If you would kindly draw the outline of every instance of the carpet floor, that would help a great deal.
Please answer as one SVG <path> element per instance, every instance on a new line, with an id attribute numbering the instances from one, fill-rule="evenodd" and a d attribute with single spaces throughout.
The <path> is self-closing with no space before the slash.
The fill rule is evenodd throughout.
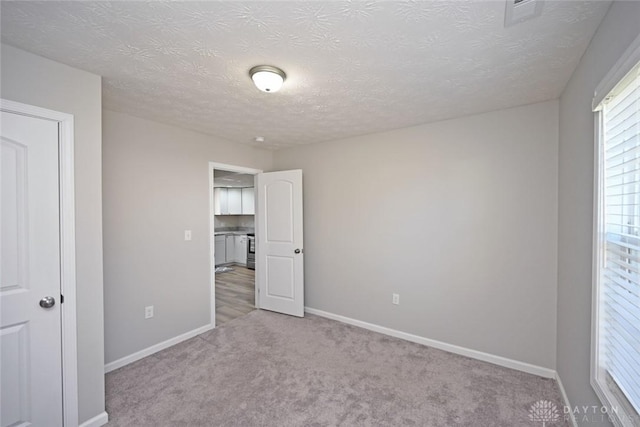
<path id="1" fill-rule="evenodd" d="M 467 358 L 311 315 L 301 319 L 260 310 L 256 310 L 215 329 L 107 374 L 106 379 L 106 404 L 110 419 L 108 426 L 460 426 L 543 426 L 542 422 L 530 420 L 530 407 L 541 399 L 558 406 L 559 418 L 546 426 L 570 426 L 562 413 L 562 400 L 555 381 Z"/>

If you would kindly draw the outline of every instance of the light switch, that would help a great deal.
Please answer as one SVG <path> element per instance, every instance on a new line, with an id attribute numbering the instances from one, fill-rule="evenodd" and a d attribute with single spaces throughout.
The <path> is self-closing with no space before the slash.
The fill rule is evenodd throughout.
<path id="1" fill-rule="evenodd" d="M 185 230 L 184 233 L 184 240 L 186 241 L 190 241 L 192 239 L 191 230 Z"/>

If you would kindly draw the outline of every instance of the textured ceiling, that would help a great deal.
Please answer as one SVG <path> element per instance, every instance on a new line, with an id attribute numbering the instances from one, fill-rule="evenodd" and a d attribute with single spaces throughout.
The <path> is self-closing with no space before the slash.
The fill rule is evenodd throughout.
<path id="1" fill-rule="evenodd" d="M 415 1 L 393 2 L 336 1 L 316 2 L 162 2 L 82 2 L 1 2 L 2 42 L 103 76 L 103 101 L 106 108 L 190 128 L 238 142 L 275 148 L 323 141 L 393 129 L 438 120 L 558 98 L 610 3 L 601 1 L 546 1 L 541 17 L 504 29 L 504 1 Z M 265 95 L 254 87 L 247 73 L 251 67 L 262 64 L 276 65 L 286 71 L 288 78 L 280 92 Z M 266 143 L 254 143 L 255 136 L 265 136 Z"/>
<path id="2" fill-rule="evenodd" d="M 254 187 L 254 175 L 245 174 L 222 170 L 215 169 L 214 172 L 214 187 Z"/>

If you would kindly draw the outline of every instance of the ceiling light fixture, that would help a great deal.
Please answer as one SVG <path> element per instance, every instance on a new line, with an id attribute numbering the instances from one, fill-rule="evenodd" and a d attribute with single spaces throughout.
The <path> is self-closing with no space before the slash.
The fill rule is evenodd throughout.
<path id="1" fill-rule="evenodd" d="M 277 92 L 281 87 L 287 75 L 279 68 L 267 65 L 259 65 L 250 69 L 249 74 L 257 88 L 262 91 L 268 93 Z"/>

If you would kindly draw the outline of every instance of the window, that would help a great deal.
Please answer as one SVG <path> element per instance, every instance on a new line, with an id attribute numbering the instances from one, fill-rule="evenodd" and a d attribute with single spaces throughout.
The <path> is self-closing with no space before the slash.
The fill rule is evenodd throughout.
<path id="1" fill-rule="evenodd" d="M 613 86 L 596 106 L 598 113 L 597 184 L 597 196 L 595 242 L 594 339 L 592 365 L 592 384 L 612 418 L 620 425 L 640 425 L 640 151 L 640 63 L 636 63 L 627 74 L 608 85 Z"/>

